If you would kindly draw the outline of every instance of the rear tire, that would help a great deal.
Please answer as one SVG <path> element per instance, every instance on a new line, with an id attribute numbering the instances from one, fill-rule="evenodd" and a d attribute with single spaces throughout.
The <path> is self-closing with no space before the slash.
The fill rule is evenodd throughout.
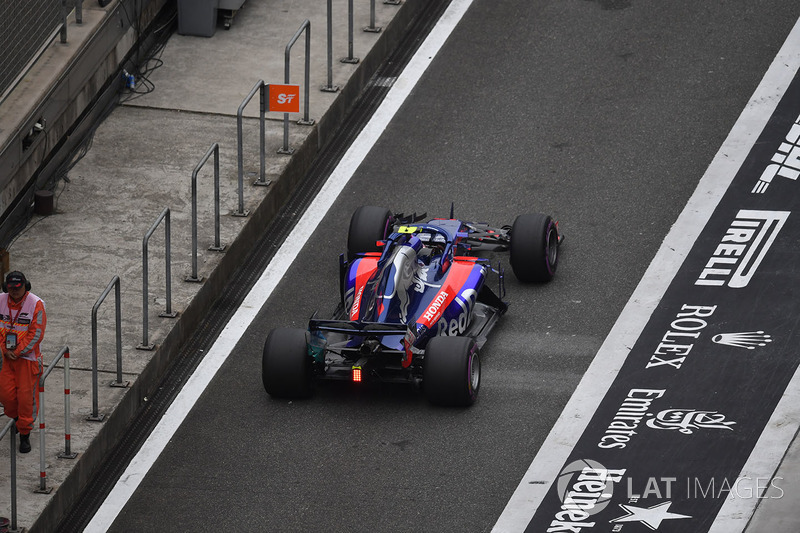
<path id="1" fill-rule="evenodd" d="M 374 206 L 361 206 L 354 213 L 351 218 L 348 235 L 348 258 L 352 261 L 358 253 L 376 252 L 382 249 L 375 243 L 388 237 L 390 229 L 392 214 L 388 209 Z"/>
<path id="2" fill-rule="evenodd" d="M 480 363 L 477 345 L 473 339 L 466 337 L 437 336 L 429 341 L 425 353 L 423 376 L 423 386 L 427 397 L 430 402 L 437 405 L 456 406 L 470 406 L 476 401 L 480 385 Z"/>
<path id="3" fill-rule="evenodd" d="M 555 223 L 550 216 L 539 214 L 525 214 L 517 217 L 512 227 L 511 233 L 510 262 L 515 275 L 521 282 L 548 282 L 553 279 L 558 265 L 558 231 Z"/>
<path id="4" fill-rule="evenodd" d="M 307 398 L 313 393 L 313 370 L 311 358 L 308 354 L 305 330 L 296 328 L 279 328 L 271 331 L 265 342 L 262 359 L 262 382 L 267 393 L 271 396 L 281 398 Z"/>

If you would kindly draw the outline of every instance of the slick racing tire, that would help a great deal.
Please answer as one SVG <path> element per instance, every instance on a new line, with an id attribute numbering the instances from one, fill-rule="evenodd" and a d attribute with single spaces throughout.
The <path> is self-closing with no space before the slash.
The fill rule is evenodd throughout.
<path id="1" fill-rule="evenodd" d="M 425 351 L 423 375 L 423 385 L 426 396 L 432 404 L 450 406 L 470 406 L 477 400 L 480 384 L 480 363 L 477 345 L 473 339 L 466 337 L 437 336 L 430 340 Z"/>
<path id="2" fill-rule="evenodd" d="M 511 230 L 510 263 L 517 279 L 523 282 L 547 282 L 553 279 L 558 265 L 558 231 L 555 223 L 550 216 L 539 214 L 524 214 L 516 218 Z"/>
<path id="3" fill-rule="evenodd" d="M 392 214 L 388 209 L 374 206 L 361 206 L 352 215 L 349 228 L 347 245 L 348 253 L 348 259 L 352 261 L 359 253 L 380 251 L 380 247 L 375 242 L 385 239 L 388 235 L 390 230 Z"/>
<path id="4" fill-rule="evenodd" d="M 265 341 L 262 360 L 262 379 L 265 390 L 271 396 L 281 398 L 307 398 L 313 393 L 313 372 L 312 361 L 308 353 L 305 330 L 296 328 L 280 328 L 272 330 Z"/>

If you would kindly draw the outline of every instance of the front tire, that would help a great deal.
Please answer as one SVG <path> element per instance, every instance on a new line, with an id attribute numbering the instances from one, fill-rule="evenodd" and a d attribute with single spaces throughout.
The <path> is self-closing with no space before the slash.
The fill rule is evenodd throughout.
<path id="1" fill-rule="evenodd" d="M 480 385 L 480 363 L 477 345 L 473 339 L 466 337 L 437 336 L 429 341 L 425 353 L 423 376 L 423 386 L 427 397 L 430 402 L 437 405 L 456 406 L 470 406 L 476 401 Z"/>
<path id="2" fill-rule="evenodd" d="M 348 233 L 348 241 L 347 245 L 348 257 L 351 261 L 360 253 L 380 251 L 380 247 L 375 243 L 386 238 L 389 234 L 392 214 L 388 209 L 374 206 L 361 206 L 352 215 Z"/>
<path id="3" fill-rule="evenodd" d="M 281 398 L 307 398 L 313 393 L 313 370 L 311 358 L 308 354 L 305 330 L 296 328 L 280 328 L 271 331 L 265 342 L 262 359 L 262 382 L 267 393 L 271 396 Z"/>
<path id="4" fill-rule="evenodd" d="M 548 282 L 553 279 L 558 265 L 558 231 L 555 223 L 550 216 L 539 214 L 524 214 L 516 218 L 511 230 L 510 263 L 515 276 L 522 282 Z"/>

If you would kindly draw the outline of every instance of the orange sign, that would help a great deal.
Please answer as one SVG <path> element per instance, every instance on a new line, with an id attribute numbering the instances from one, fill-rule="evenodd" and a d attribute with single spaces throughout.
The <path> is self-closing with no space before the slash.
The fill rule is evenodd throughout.
<path id="1" fill-rule="evenodd" d="M 300 110 L 300 89 L 299 85 L 284 85 L 268 84 L 268 111 L 274 111 L 288 113 L 298 113 Z"/>

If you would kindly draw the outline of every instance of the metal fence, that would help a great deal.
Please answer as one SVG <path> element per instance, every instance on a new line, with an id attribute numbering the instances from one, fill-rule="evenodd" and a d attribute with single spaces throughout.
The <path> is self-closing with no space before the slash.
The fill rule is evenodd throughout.
<path id="1" fill-rule="evenodd" d="M 64 10 L 74 6 L 75 0 L 16 0 L 0 0 L 0 102 L 4 98 L 48 45 L 58 34 L 63 24 Z"/>

